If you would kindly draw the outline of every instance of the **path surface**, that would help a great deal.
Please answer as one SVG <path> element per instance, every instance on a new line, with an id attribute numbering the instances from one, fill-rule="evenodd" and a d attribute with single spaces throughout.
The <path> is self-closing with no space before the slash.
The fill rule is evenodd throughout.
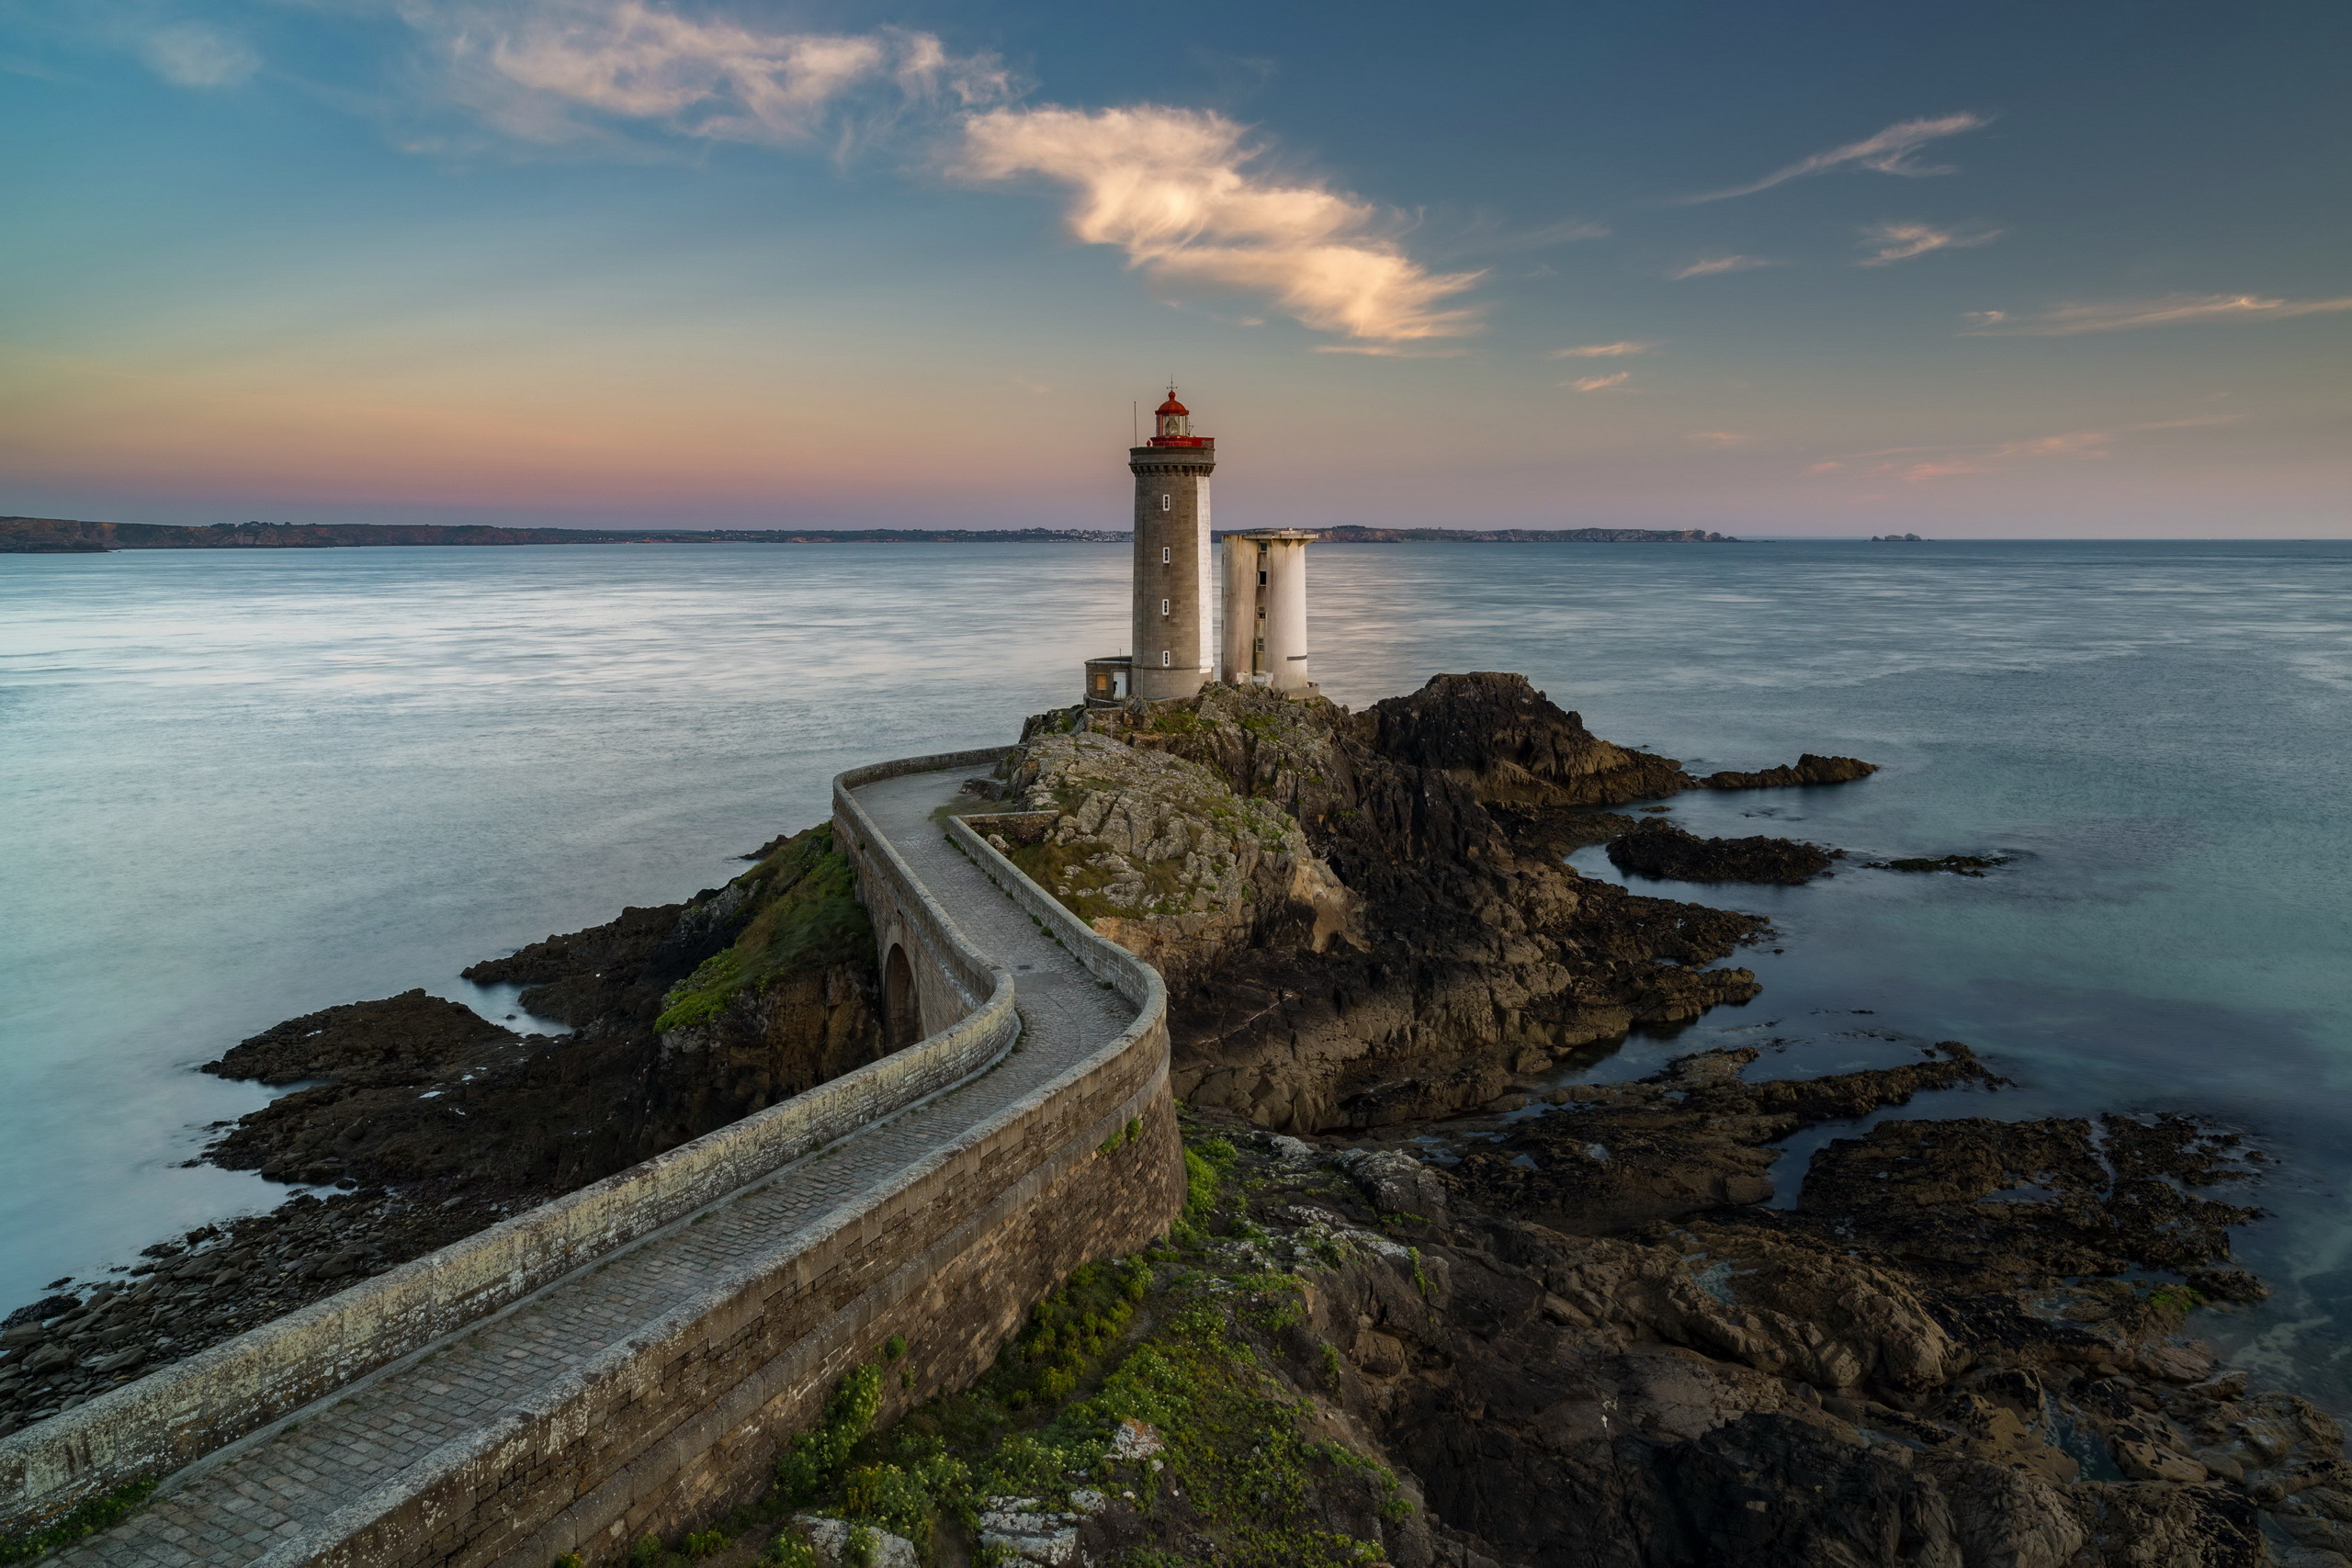
<path id="1" fill-rule="evenodd" d="M 994 1072 L 850 1137 L 827 1159 L 808 1158 L 760 1179 L 746 1198 L 726 1200 L 586 1266 L 506 1311 L 443 1341 L 430 1361 L 405 1360 L 333 1393 L 288 1419 L 179 1472 L 146 1508 L 116 1529 L 56 1556 L 61 1564 L 180 1565 L 299 1562 L 329 1541 L 316 1535 L 325 1517 L 451 1441 L 490 1423 L 558 1374 L 626 1337 L 691 1293 L 756 1257 L 794 1252 L 808 1228 L 844 1203 L 888 1188 L 923 1153 L 980 1122 L 1106 1044 L 1133 1021 L 1133 1007 L 1103 987 L 944 839 L 930 813 L 954 797 L 968 768 L 884 780 L 856 792 L 857 799 L 976 949 L 1013 970 L 1023 1047 Z"/>

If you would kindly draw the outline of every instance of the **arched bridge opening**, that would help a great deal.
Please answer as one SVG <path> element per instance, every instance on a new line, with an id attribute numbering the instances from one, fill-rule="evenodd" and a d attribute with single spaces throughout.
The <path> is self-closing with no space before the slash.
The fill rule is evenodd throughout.
<path id="1" fill-rule="evenodd" d="M 894 942 L 889 945 L 882 976 L 884 1043 L 887 1050 L 894 1052 L 915 1043 L 923 1037 L 922 1010 L 913 967 L 902 944 Z"/>

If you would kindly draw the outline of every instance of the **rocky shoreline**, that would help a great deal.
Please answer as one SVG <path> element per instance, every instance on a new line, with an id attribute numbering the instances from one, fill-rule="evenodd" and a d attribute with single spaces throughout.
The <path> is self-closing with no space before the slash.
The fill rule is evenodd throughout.
<path id="1" fill-rule="evenodd" d="M 1119 1332 L 1090 1330 L 1085 1356 L 1009 1347 L 985 1404 L 882 1422 L 857 1450 L 870 1470 L 1007 1476 L 1020 1441 L 1091 1442 L 1132 1354 L 1196 1356 L 1248 1353 L 1261 1419 L 1320 1443 L 1284 1485 L 1204 1508 L 1104 1448 L 1085 1485 L 928 1492 L 918 1534 L 938 1562 L 976 1562 L 988 1517 L 1027 1518 L 1097 1562 L 1247 1562 L 1390 1561 L 1401 1564 L 1917 1563 L 1928 1566 L 2352 1563 L 2352 1478 L 2335 1424 L 2291 1394 L 2251 1394 L 2183 1330 L 2265 1293 L 2229 1257 L 2265 1154 L 2188 1117 L 1884 1120 L 1781 1172 L 1780 1144 L 1929 1095 L 1999 1096 L 2004 1081 L 1960 1042 L 1870 1070 L 1750 1082 L 1756 1051 L 1698 1052 L 1634 1084 L 1562 1081 L 1627 1039 L 1758 995 L 1754 975 L 1724 962 L 1770 931 L 1762 919 L 1581 877 L 1563 857 L 1592 842 L 1634 874 L 1681 881 L 1795 883 L 1832 869 L 1837 851 L 1778 839 L 1709 840 L 1613 809 L 1694 790 L 1849 786 L 1875 771 L 1849 757 L 1706 775 L 1598 738 L 1515 675 L 1445 676 L 1361 712 L 1220 689 L 1186 703 L 1041 714 L 963 809 L 1036 881 L 1169 977 L 1175 1088 L 1194 1119 L 1196 1208 L 1168 1248 L 1125 1266 Z M 206 1158 L 316 1190 L 276 1210 L 162 1242 L 115 1278 L 28 1303 L 0 1327 L 2 1433 L 868 1062 L 883 1052 L 871 931 L 826 827 L 767 844 L 729 885 L 474 966 L 571 1034 L 522 1036 L 422 992 L 323 1010 L 246 1040 L 204 1070 L 294 1088 L 220 1134 Z M 776 1559 L 780 1500 L 698 1556 Z M 862 1492 L 845 1469 L 790 1505 L 856 1521 Z M 1221 1464 L 1167 1431 L 1170 1461 L 1215 1491 Z M 1888 867 L 1977 874 L 1999 860 L 1946 856 Z"/>
<path id="2" fill-rule="evenodd" d="M 309 1189 L 270 1212 L 205 1226 L 150 1247 L 138 1261 L 17 1308 L 0 1327 L 0 1435 L 79 1404 L 108 1389 L 731 1122 L 882 1054 L 871 930 L 825 825 L 764 845 L 741 877 L 679 905 L 628 909 L 609 924 L 548 939 L 466 971 L 477 982 L 520 984 L 530 1013 L 572 1026 L 564 1036 L 519 1035 L 424 991 L 323 1010 L 280 1024 L 239 1044 L 203 1071 L 299 1088 L 217 1132 L 206 1160 Z"/>
<path id="3" fill-rule="evenodd" d="M 853 1400 L 868 1371 L 845 1382 L 821 1469 L 787 1453 L 769 1496 L 686 1533 L 639 1541 L 637 1562 L 841 1564 L 857 1531 L 889 1562 L 1453 1568 L 1857 1564 L 2105 1568 L 2225 1568 L 2340 1562 L 2352 1541 L 2342 1430 L 2306 1400 L 2252 1389 L 2182 1331 L 2261 1290 L 2228 1265 L 2230 1228 L 2251 1212 L 2200 1190 L 2249 1179 L 2260 1155 L 2233 1135 L 2182 1118 L 1894 1121 L 1815 1154 L 1792 1209 L 1756 1206 L 1761 1141 L 1951 1089 L 1997 1095 L 2004 1086 L 1962 1047 L 1945 1044 L 1905 1065 L 1820 1078 L 1747 1081 L 1752 1052 L 1704 1052 L 1635 1084 L 1575 1088 L 1545 1116 L 1461 1119 L 1419 1131 L 1414 1154 L 1270 1134 L 1213 1112 L 1189 1121 L 1193 1201 L 1164 1246 L 1080 1271 L 970 1390 L 905 1411 Z M 1625 1168 L 1596 1185 L 1589 1160 Z"/>

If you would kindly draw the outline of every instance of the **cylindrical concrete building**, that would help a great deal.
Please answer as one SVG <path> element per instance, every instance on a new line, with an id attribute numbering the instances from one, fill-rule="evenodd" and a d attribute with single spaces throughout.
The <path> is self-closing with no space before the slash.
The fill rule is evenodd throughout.
<path id="1" fill-rule="evenodd" d="M 1170 388 L 1168 399 L 1155 412 L 1155 437 L 1130 451 L 1130 468 L 1136 478 L 1134 547 L 1131 694 L 1146 700 L 1193 697 L 1213 675 L 1214 609 L 1210 585 L 1210 478 L 1215 467 L 1214 440 L 1191 434 L 1188 412 Z"/>
<path id="2" fill-rule="evenodd" d="M 1287 530 L 1261 536 L 1264 543 L 1265 587 L 1263 596 L 1265 622 L 1263 666 L 1269 686 L 1281 693 L 1302 691 L 1311 685 L 1307 660 L 1306 548 L 1314 535 Z"/>
<path id="3" fill-rule="evenodd" d="M 1224 630 L 1221 644 L 1224 680 L 1232 684 L 1261 683 L 1282 694 L 1312 692 L 1307 654 L 1305 549 L 1317 536 L 1301 530 L 1261 530 L 1226 536 Z"/>
<path id="4" fill-rule="evenodd" d="M 1263 581 L 1258 543 L 1247 534 L 1227 534 L 1223 540 L 1222 625 L 1219 638 L 1221 681 L 1231 685 L 1250 685 L 1257 670 L 1262 633 L 1259 608 L 1259 587 Z"/>

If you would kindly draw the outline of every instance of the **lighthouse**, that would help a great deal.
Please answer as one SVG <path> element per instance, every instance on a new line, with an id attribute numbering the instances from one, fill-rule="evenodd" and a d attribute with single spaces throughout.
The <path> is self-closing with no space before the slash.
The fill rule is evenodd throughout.
<path id="1" fill-rule="evenodd" d="M 1213 678 L 1215 659 L 1214 601 L 1211 587 L 1210 478 L 1215 467 L 1215 440 L 1193 434 L 1189 412 L 1171 388 L 1154 415 L 1154 435 L 1143 446 L 1130 448 L 1129 467 L 1136 479 L 1130 694 L 1148 701 L 1193 697 Z"/>
<path id="2" fill-rule="evenodd" d="M 1170 385 L 1166 400 L 1154 411 L 1154 436 L 1128 451 L 1135 485 L 1130 653 L 1085 660 L 1084 701 L 1090 709 L 1195 697 L 1214 680 L 1309 701 L 1321 695 L 1308 673 L 1305 551 L 1317 535 L 1305 530 L 1264 529 L 1225 536 L 1222 571 L 1213 567 L 1209 482 L 1215 465 L 1215 442 L 1193 432 L 1190 413 Z M 1222 637 L 1216 605 L 1222 597 Z"/>

